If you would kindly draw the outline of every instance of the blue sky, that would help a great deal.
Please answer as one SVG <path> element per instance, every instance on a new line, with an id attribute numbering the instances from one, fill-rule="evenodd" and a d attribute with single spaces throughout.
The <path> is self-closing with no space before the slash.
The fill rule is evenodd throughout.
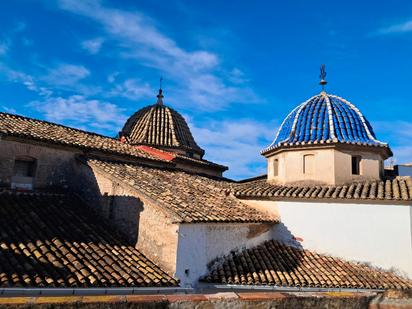
<path id="1" fill-rule="evenodd" d="M 206 151 L 206 158 L 229 166 L 228 177 L 240 178 L 265 173 L 265 161 L 258 152 L 272 141 L 282 120 L 292 108 L 320 91 L 318 80 L 320 63 L 325 63 L 327 70 L 327 92 L 342 96 L 356 105 L 371 122 L 379 139 L 389 143 L 395 154 L 396 163 L 412 162 L 412 104 L 411 100 L 412 70 L 412 1 L 402 1 L 245 1 L 81 1 L 73 0 L 51 1 L 16 1 L 0 1 L 0 110 L 61 123 L 115 137 L 128 116 L 141 107 L 154 103 L 160 76 L 164 78 L 165 102 L 185 115 L 197 141 Z"/>

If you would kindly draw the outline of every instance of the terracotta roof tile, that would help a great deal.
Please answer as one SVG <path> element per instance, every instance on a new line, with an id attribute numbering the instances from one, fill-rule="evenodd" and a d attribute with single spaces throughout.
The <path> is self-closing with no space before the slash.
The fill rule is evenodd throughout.
<path id="1" fill-rule="evenodd" d="M 164 272 L 132 246 L 128 244 L 76 198 L 60 194 L 45 194 L 36 193 L 28 194 L 4 192 L 0 192 L 0 287 L 89 287 L 160 286 L 176 286 L 178 282 Z"/>
<path id="2" fill-rule="evenodd" d="M 11 136 L 20 137 L 56 144 L 91 150 L 97 150 L 103 152 L 159 161 L 166 161 L 128 144 L 123 143 L 118 140 L 97 134 L 64 126 L 48 122 L 11 114 L 0 112 L 0 134 Z"/>
<path id="3" fill-rule="evenodd" d="M 287 287 L 309 287 L 332 288 L 398 289 L 407 289 L 412 288 L 412 281 L 401 277 L 389 272 L 381 270 L 361 264 L 345 261 L 341 259 L 316 253 L 312 251 L 291 247 L 276 241 L 272 240 L 253 248 L 233 253 L 217 260 L 210 264 L 209 273 L 203 280 L 207 282 L 221 284 L 262 285 L 273 285 Z"/>
<path id="4" fill-rule="evenodd" d="M 185 120 L 177 111 L 163 104 L 154 104 L 143 108 L 138 111 L 129 118 L 123 128 L 121 134 L 128 137 L 128 141 L 132 144 L 140 144 L 158 146 L 181 149 L 188 151 L 192 151 L 201 155 L 201 157 L 204 153 L 204 150 L 199 147 L 195 141 Z"/>
<path id="5" fill-rule="evenodd" d="M 116 178 L 120 181 L 131 186 L 136 190 L 144 194 L 154 200 L 164 209 L 173 214 L 177 222 L 277 222 L 278 218 L 273 215 L 257 210 L 243 203 L 228 193 L 230 182 L 223 180 L 217 180 L 210 178 L 183 172 L 182 171 L 151 168 L 135 164 L 129 164 L 89 159 L 87 163 Z"/>
<path id="6" fill-rule="evenodd" d="M 270 183 L 263 179 L 247 182 L 232 184 L 230 190 L 237 198 L 264 198 L 269 199 L 273 198 L 280 199 L 284 198 L 319 199 L 334 199 L 357 200 L 377 200 L 398 202 L 399 201 L 412 201 L 412 179 L 409 177 L 399 177 L 392 180 L 380 181 L 368 181 L 337 186 L 325 186 L 279 185 Z"/>

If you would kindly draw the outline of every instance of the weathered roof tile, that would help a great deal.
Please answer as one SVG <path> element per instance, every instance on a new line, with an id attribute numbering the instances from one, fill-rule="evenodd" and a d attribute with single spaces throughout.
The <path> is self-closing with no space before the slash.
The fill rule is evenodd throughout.
<path id="1" fill-rule="evenodd" d="M 38 120 L 16 115 L 0 112 L 0 134 L 17 137 L 27 138 L 54 144 L 58 144 L 68 146 L 84 149 L 100 151 L 113 154 L 125 155 L 137 158 L 148 159 L 158 161 L 165 161 L 157 157 L 135 147 L 112 138 L 89 132 L 68 127 L 45 121 Z"/>
<path id="2" fill-rule="evenodd" d="M 89 287 L 110 286 L 114 287 L 131 286 L 177 286 L 177 281 L 168 275 L 145 257 L 131 245 L 123 245 L 124 241 L 89 210 L 75 197 L 58 194 L 33 193 L 28 194 L 5 192 L 0 192 L 0 287 Z"/>
<path id="3" fill-rule="evenodd" d="M 267 182 L 265 178 L 248 182 L 238 183 L 234 183 L 230 185 L 230 190 L 234 196 L 239 198 L 280 199 L 285 198 L 292 199 L 296 198 L 305 199 L 340 199 L 363 200 L 373 200 L 377 199 L 387 201 L 399 202 L 412 200 L 412 181 L 410 177 L 400 177 L 392 180 L 380 181 L 371 181 L 359 182 L 338 186 L 325 186 L 295 185 L 280 185 Z"/>
<path id="4" fill-rule="evenodd" d="M 381 289 L 408 289 L 412 288 L 412 281 L 386 271 L 380 270 L 361 264 L 349 262 L 333 257 L 322 255 L 312 251 L 291 247 L 271 239 L 256 247 L 232 253 L 211 263 L 209 269 L 209 273 L 203 280 L 207 282 L 219 284 L 264 285 L 272 285 L 290 287 L 348 288 Z"/>
<path id="5" fill-rule="evenodd" d="M 177 222 L 278 222 L 278 217 L 253 208 L 240 201 L 236 198 L 227 194 L 225 190 L 230 187 L 230 182 L 223 180 L 215 180 L 210 178 L 175 170 L 168 170 L 156 168 L 151 168 L 140 165 L 105 161 L 94 159 L 88 159 L 87 164 L 115 178 L 124 183 L 129 184 L 137 191 L 149 197 L 154 200 L 165 210 L 173 214 Z"/>

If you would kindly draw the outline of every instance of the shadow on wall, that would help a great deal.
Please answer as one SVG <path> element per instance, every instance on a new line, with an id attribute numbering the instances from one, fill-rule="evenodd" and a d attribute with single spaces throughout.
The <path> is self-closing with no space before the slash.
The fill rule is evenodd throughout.
<path id="1" fill-rule="evenodd" d="M 272 239 L 273 239 L 282 243 L 288 246 L 293 247 L 299 249 L 303 249 L 302 245 L 295 236 L 288 228 L 284 223 L 280 222 L 276 225 L 276 226 Z"/>
<path id="2" fill-rule="evenodd" d="M 105 219 L 90 209 L 81 201 L 73 195 L 47 194 L 34 194 L 30 195 L 2 193 L 0 197 L 0 287 L 21 286 L 43 286 L 47 287 L 58 286 L 120 286 L 137 284 L 127 280 L 128 274 L 123 270 L 135 267 L 125 260 L 134 260 L 139 259 L 141 255 L 134 248 L 134 244 L 110 227 Z M 121 202 L 136 204 L 130 197 L 119 197 Z"/>
<path id="3" fill-rule="evenodd" d="M 128 240 L 128 244 L 135 246 L 138 238 L 140 213 L 144 210 L 144 204 L 139 198 L 132 196 L 125 196 L 121 190 L 119 190 L 120 186 L 116 183 L 105 178 L 105 188 L 100 188 L 93 170 L 81 162 L 78 161 L 69 181 L 69 189 L 80 196 L 83 201 L 102 217 L 117 231 L 122 234 L 124 238 Z"/>

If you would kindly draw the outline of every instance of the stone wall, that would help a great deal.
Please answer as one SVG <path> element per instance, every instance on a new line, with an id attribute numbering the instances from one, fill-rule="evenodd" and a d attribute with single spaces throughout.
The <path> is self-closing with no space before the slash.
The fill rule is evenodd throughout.
<path id="1" fill-rule="evenodd" d="M 0 139 L 0 185 L 10 187 L 14 171 L 15 160 L 21 157 L 29 157 L 36 160 L 35 174 L 33 178 L 34 182 L 34 188 L 57 187 L 67 187 L 67 184 L 71 181 L 72 173 L 75 163 L 75 156 L 76 152 L 73 150 L 54 148 L 39 144 L 33 143 L 24 143 L 16 141 Z"/>
<path id="2" fill-rule="evenodd" d="M 177 236 L 178 225 L 173 223 L 173 219 L 156 205 L 154 201 L 141 194 L 135 189 L 125 183 L 120 182 L 110 175 L 99 170 L 90 168 L 82 163 L 77 163 L 81 165 L 77 170 L 79 172 L 78 179 L 82 181 L 74 185 L 78 187 L 76 190 L 87 204 L 91 205 L 108 220 L 108 222 L 125 236 L 126 236 L 130 244 L 134 245 L 155 263 L 159 265 L 170 274 L 174 276 L 176 264 Z"/>
<path id="3" fill-rule="evenodd" d="M 0 298 L 0 308 L 13 308 L 17 306 L 25 308 L 137 308 L 211 308 L 259 308 L 263 309 L 276 308 L 332 308 L 336 309 L 387 308 L 409 308 L 412 303 L 410 298 L 391 299 L 384 296 L 366 292 L 361 293 L 347 292 L 341 292 L 233 292 L 201 294 L 163 294 L 141 295 L 117 295 L 95 296 L 25 297 L 6 297 Z"/>

